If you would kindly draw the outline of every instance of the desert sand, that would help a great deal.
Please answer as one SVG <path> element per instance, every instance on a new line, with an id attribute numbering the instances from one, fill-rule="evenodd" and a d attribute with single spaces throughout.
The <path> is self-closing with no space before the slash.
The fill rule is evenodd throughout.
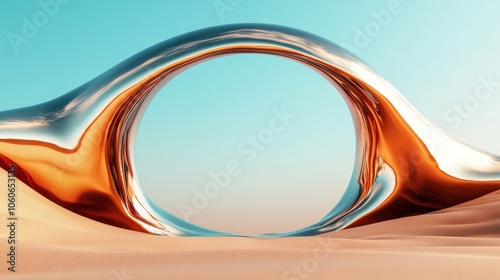
<path id="1" fill-rule="evenodd" d="M 144 279 L 376 279 L 432 279 L 451 280 L 474 279 L 500 279 L 500 192 L 496 192 L 454 207 L 428 214 L 389 221 L 312 237 L 267 239 L 232 237 L 174 237 L 156 236 L 122 229 L 99 223 L 62 209 L 20 182 L 17 192 L 19 203 L 17 211 L 18 223 L 16 273 L 9 272 L 5 260 L 0 264 L 0 279 L 72 279 L 135 280 Z M 7 226 L 1 226 L 0 243 L 2 259 L 6 259 Z M 0 203 L 0 219 L 2 224 L 7 223 L 6 203 Z M 0 190 L 0 199 L 5 202 L 7 195 L 3 186 Z M 0 182 L 6 182 L 6 173 L 1 171 Z"/>

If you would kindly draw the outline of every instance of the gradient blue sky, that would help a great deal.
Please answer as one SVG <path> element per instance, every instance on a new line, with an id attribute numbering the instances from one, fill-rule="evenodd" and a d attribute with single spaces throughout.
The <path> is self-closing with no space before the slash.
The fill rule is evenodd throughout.
<path id="1" fill-rule="evenodd" d="M 500 82 L 500 30 L 500 3 L 496 1 L 385 1 L 284 1 L 244 0 L 220 17 L 211 0 L 195 1 L 68 1 L 24 44 L 19 45 L 17 53 L 9 38 L 13 34 L 22 35 L 23 17 L 33 23 L 33 16 L 43 10 L 38 1 L 5 0 L 0 2 L 0 99 L 0 110 L 29 106 L 60 96 L 97 76 L 128 57 L 150 46 L 179 34 L 214 25 L 244 22 L 272 23 L 294 27 L 314 33 L 355 51 L 350 45 L 358 48 L 357 55 L 398 88 L 402 93 L 422 114 L 444 130 L 464 141 L 491 152 L 500 154 L 498 123 L 500 119 L 500 87 L 493 86 L 489 99 L 483 100 L 458 123 L 454 105 L 469 100 L 483 77 Z M 191 202 L 194 188 L 201 188 L 210 181 L 209 172 L 223 167 L 228 160 L 241 157 L 237 152 L 237 145 L 267 125 L 273 109 L 286 107 L 298 117 L 263 150 L 255 160 L 244 165 L 242 174 L 233 179 L 231 186 L 210 202 L 210 206 L 191 218 L 194 223 L 218 229 L 247 233 L 288 230 L 304 226 L 322 217 L 343 192 L 351 170 L 354 152 L 354 134 L 348 111 L 343 101 L 333 88 L 317 74 L 302 65 L 279 58 L 259 55 L 238 55 L 213 60 L 190 69 L 173 80 L 156 97 L 143 119 L 136 146 L 136 162 L 141 182 L 147 194 L 167 211 L 180 215 L 179 204 Z M 374 29 L 365 45 L 356 45 L 357 28 L 365 32 L 376 21 L 374 14 L 397 9 L 378 31 Z"/>

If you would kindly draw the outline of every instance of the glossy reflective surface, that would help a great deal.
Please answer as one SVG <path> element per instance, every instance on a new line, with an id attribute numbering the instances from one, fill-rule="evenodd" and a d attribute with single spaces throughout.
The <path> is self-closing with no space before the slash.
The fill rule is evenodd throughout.
<path id="1" fill-rule="evenodd" d="M 139 53 L 86 84 L 52 101 L 35 106 L 0 113 L 0 167 L 7 170 L 9 165 L 16 165 L 19 179 L 52 201 L 74 212 L 98 221 L 125 228 L 157 234 L 176 236 L 203 235 L 232 235 L 199 227 L 179 219 L 155 206 L 142 192 L 136 176 L 133 155 L 134 140 L 141 116 L 156 92 L 176 74 L 196 64 L 215 57 L 237 53 L 261 53 L 282 56 L 302 63 L 316 70 L 335 86 L 343 96 L 351 111 L 357 134 L 357 157 L 351 180 L 345 194 L 337 205 L 332 205 L 331 212 L 315 224 L 294 232 L 270 234 L 266 236 L 315 235 L 320 233 L 438 210 L 476 198 L 500 188 L 500 163 L 498 157 L 477 150 L 447 136 L 425 120 L 402 96 L 399 92 L 373 70 L 351 54 L 330 42 L 311 34 L 285 27 L 256 24 L 242 24 L 208 28 L 170 39 Z"/>

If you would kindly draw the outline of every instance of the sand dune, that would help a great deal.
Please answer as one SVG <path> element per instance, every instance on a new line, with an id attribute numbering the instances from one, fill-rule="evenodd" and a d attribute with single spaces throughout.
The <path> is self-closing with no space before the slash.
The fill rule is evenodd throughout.
<path id="1" fill-rule="evenodd" d="M 0 279 L 117 279 L 343 279 L 500 279 L 500 192 L 496 192 L 458 206 L 430 214 L 389 221 L 314 237 L 269 239 L 219 237 L 215 238 L 177 238 L 157 236 L 120 229 L 95 222 L 58 207 L 23 184 L 18 189 L 19 204 L 18 215 L 18 260 L 15 274 L 7 271 L 2 261 Z M 6 249 L 7 232 L 3 226 L 0 235 L 3 256 Z M 2 206 L 0 219 L 6 222 L 6 209 Z M 6 197 L 5 189 L 1 189 L 0 197 Z M 3 172 L 0 177 L 2 181 L 6 177 Z"/>

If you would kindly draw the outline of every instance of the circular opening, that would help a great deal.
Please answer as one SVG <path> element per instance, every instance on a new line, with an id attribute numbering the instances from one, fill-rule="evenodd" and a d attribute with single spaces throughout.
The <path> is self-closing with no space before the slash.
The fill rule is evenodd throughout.
<path id="1" fill-rule="evenodd" d="M 211 60 L 190 68 L 176 77 L 160 90 L 144 114 L 137 136 L 135 151 L 137 174 L 145 195 L 161 208 L 170 213 L 199 226 L 236 234 L 253 235 L 297 230 L 320 220 L 333 208 L 347 188 L 355 158 L 355 135 L 349 110 L 338 91 L 315 71 L 299 63 L 279 57 L 259 54 L 238 54 Z"/>

